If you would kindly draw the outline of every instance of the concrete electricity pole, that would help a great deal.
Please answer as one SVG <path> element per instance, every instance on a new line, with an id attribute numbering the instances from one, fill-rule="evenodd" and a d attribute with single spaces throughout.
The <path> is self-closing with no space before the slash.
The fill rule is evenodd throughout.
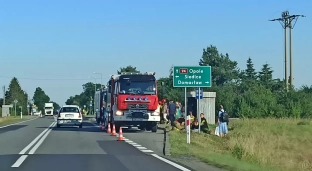
<path id="1" fill-rule="evenodd" d="M 299 17 L 306 17 L 303 15 L 291 15 L 290 16 L 289 11 L 285 11 L 280 15 L 283 17 L 279 18 L 270 20 L 268 21 L 279 21 L 279 22 L 282 26 L 284 30 L 284 42 L 285 64 L 285 79 L 286 89 L 288 92 L 288 84 L 289 84 L 291 88 L 293 85 L 293 78 L 294 80 L 293 73 L 293 68 L 292 49 L 292 30 L 294 27 Z M 290 61 L 290 81 L 288 81 L 288 69 L 287 50 L 287 28 L 289 28 L 289 54 L 290 58 L 289 63 Z"/>
<path id="2" fill-rule="evenodd" d="M 3 105 L 7 104 L 5 102 L 5 86 L 3 86 Z"/>

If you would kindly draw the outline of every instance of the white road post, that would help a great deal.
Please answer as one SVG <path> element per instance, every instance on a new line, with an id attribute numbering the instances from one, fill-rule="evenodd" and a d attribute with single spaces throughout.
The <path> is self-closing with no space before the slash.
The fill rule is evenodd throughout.
<path id="1" fill-rule="evenodd" d="M 20 114 L 20 118 L 22 119 L 23 118 L 22 115 L 22 106 L 20 106 L 21 111 Z"/>
<path id="2" fill-rule="evenodd" d="M 191 133 L 190 124 L 190 115 L 188 115 L 187 118 L 186 122 L 187 128 L 187 144 L 190 144 L 190 131 Z"/>

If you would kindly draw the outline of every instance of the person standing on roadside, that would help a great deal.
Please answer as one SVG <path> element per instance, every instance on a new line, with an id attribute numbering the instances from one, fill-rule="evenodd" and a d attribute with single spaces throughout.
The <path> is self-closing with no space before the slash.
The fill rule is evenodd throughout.
<path id="1" fill-rule="evenodd" d="M 167 110 L 168 112 L 167 104 L 165 101 L 162 109 L 162 111 L 164 120 L 166 124 L 168 123 Z"/>
<path id="2" fill-rule="evenodd" d="M 176 102 L 176 113 L 175 118 L 180 118 L 181 116 L 181 110 L 179 102 Z"/>
<path id="3" fill-rule="evenodd" d="M 175 103 L 174 103 L 172 99 L 169 103 L 168 108 L 169 119 L 172 127 L 172 131 L 174 129 L 175 123 L 174 125 L 176 110 L 177 108 Z"/>
<path id="4" fill-rule="evenodd" d="M 220 137 L 224 137 L 228 132 L 227 124 L 228 120 L 228 115 L 225 111 L 222 105 L 220 105 L 220 110 L 218 114 L 218 119 L 219 131 Z"/>

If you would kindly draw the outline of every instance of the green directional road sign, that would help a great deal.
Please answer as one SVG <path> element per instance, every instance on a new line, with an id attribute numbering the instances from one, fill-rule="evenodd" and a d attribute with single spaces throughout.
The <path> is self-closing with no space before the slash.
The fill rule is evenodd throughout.
<path id="1" fill-rule="evenodd" d="M 173 87 L 211 87 L 212 83 L 211 78 L 211 66 L 174 66 L 173 75 Z"/>

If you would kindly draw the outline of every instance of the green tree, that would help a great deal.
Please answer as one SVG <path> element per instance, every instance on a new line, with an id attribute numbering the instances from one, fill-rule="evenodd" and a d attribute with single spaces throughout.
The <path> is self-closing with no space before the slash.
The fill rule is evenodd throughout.
<path id="1" fill-rule="evenodd" d="M 54 109 L 55 110 L 57 110 L 61 108 L 59 104 L 55 102 L 51 101 L 49 102 L 53 103 Z"/>
<path id="2" fill-rule="evenodd" d="M 21 112 L 20 111 L 19 105 L 20 106 L 23 108 L 23 112 L 24 114 L 27 113 L 27 93 L 24 92 L 21 87 L 17 78 L 15 76 L 11 81 L 9 85 L 8 89 L 5 94 L 6 99 L 6 103 L 9 104 L 14 104 L 14 100 L 16 100 L 19 102 L 16 105 L 17 112 Z"/>
<path id="3" fill-rule="evenodd" d="M 116 72 L 119 74 L 121 74 L 123 72 L 136 72 L 134 73 L 139 72 L 141 71 L 137 70 L 137 68 L 130 65 L 129 66 L 123 67 L 122 67 Z"/>
<path id="4" fill-rule="evenodd" d="M 259 81 L 260 81 L 262 85 L 266 86 L 266 88 L 272 88 L 272 84 L 274 84 L 273 79 L 273 75 L 272 77 L 273 71 L 269 65 L 270 64 L 264 64 L 260 72 L 259 73 L 258 78 L 259 76 Z"/>
<path id="5" fill-rule="evenodd" d="M 82 85 L 83 89 L 83 92 L 78 95 L 73 96 L 69 97 L 70 98 L 66 100 L 65 104 L 70 105 L 79 105 L 81 107 L 85 106 L 83 105 L 89 106 L 91 102 L 93 105 L 93 101 L 95 93 L 95 89 L 100 87 L 100 84 L 95 84 L 91 82 L 88 82 Z"/>
<path id="6" fill-rule="evenodd" d="M 239 74 L 239 70 L 237 66 L 238 62 L 230 60 L 229 56 L 227 53 L 224 55 L 218 52 L 218 50 L 215 46 L 211 46 L 204 49 L 203 50 L 202 58 L 200 59 L 199 64 L 201 66 L 212 66 L 212 82 L 216 84 L 217 86 L 226 84 L 238 78 Z"/>
<path id="7" fill-rule="evenodd" d="M 76 96 L 70 96 L 69 99 L 66 100 L 65 104 L 68 105 L 80 105 L 80 96 L 78 95 L 74 95 Z"/>
<path id="8" fill-rule="evenodd" d="M 41 89 L 43 88 L 37 87 L 34 93 L 33 100 L 34 100 L 34 104 L 36 104 L 36 106 L 37 106 L 39 110 L 44 111 L 44 107 L 45 103 L 49 103 L 50 101 L 50 99 L 48 95 L 46 95 L 46 93 Z"/>
<path id="9" fill-rule="evenodd" d="M 249 57 L 247 61 L 247 66 L 246 64 L 247 68 L 245 70 L 244 74 L 245 72 L 245 75 L 246 79 L 253 80 L 253 81 L 257 79 L 257 73 L 254 68 L 254 65 L 251 58 Z"/>

